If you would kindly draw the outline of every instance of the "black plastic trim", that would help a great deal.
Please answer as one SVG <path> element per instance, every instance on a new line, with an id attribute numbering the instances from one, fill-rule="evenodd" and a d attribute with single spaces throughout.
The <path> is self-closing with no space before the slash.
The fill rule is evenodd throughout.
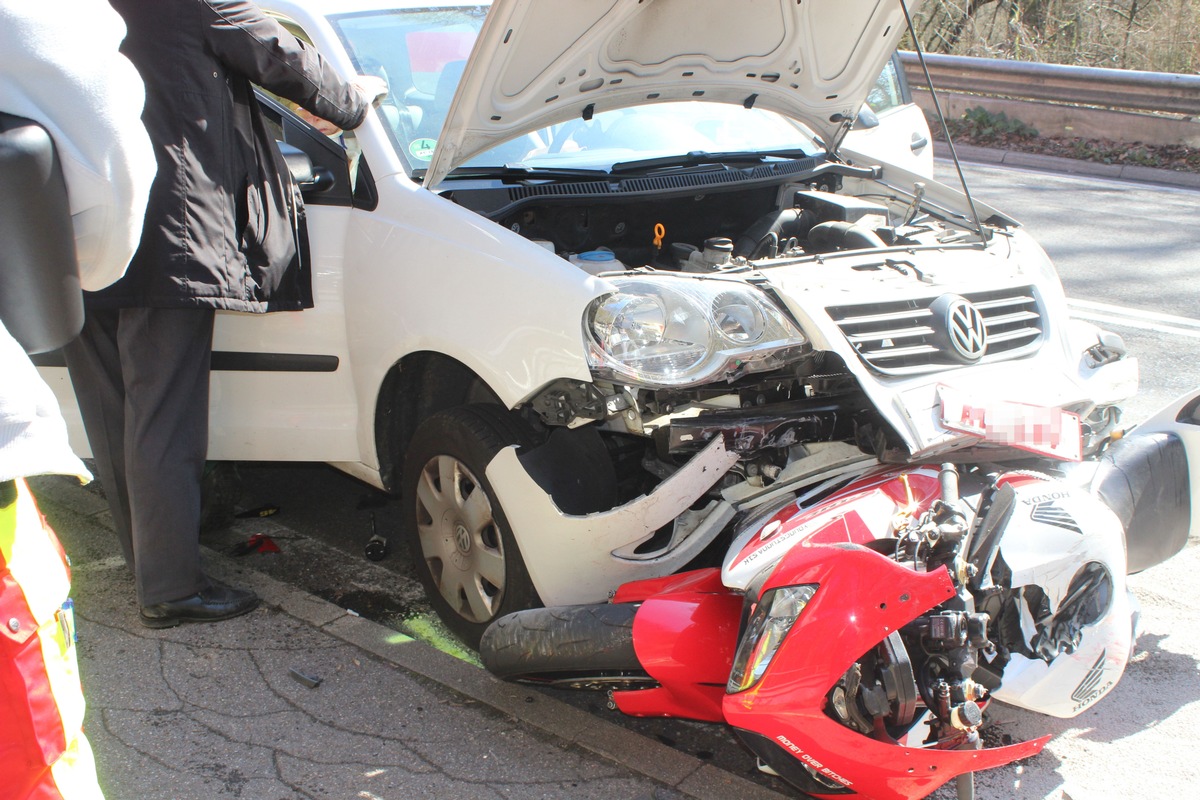
<path id="1" fill-rule="evenodd" d="M 340 365 L 340 359 L 334 355 L 216 351 L 212 353 L 211 371 L 268 372 L 312 372 L 327 373 L 337 371 Z M 30 357 L 37 367 L 66 367 L 65 358 L 61 349 Z"/>
<path id="2" fill-rule="evenodd" d="M 331 355 L 216 351 L 212 353 L 211 371 L 299 372 L 335 372 L 339 366 L 339 357 Z"/>

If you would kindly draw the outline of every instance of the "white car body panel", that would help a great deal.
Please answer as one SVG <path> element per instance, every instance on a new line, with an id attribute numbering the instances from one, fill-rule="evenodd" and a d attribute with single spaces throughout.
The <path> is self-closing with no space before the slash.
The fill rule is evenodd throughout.
<path id="1" fill-rule="evenodd" d="M 927 179 L 933 179 L 933 146 L 928 124 L 923 110 L 914 103 L 907 103 L 879 114 L 880 125 L 868 128 L 854 128 L 846 136 L 840 149 L 844 153 L 850 155 L 855 163 L 877 160 L 887 164 L 902 167 Z M 924 141 L 924 146 L 914 147 L 914 143 Z"/>
<path id="2" fill-rule="evenodd" d="M 335 371 L 281 372 L 213 370 L 211 387 L 209 458 L 216 460 L 245 460 L 245 453 L 260 453 L 263 460 L 320 460 L 327 453 L 335 454 L 330 460 L 358 459 L 358 452 L 352 435 L 358 419 L 345 326 L 345 241 L 351 209 L 332 207 L 313 207 L 311 214 L 314 307 L 305 311 L 256 315 L 219 311 L 214 327 L 213 352 L 297 353 L 337 358 Z M 243 401 L 248 397 L 256 398 L 252 404 Z"/>
<path id="3" fill-rule="evenodd" d="M 579 270 L 533 243 L 431 193 L 412 191 L 395 183 L 380 186 L 380 207 L 361 226 L 363 235 L 348 247 L 351 262 L 372 268 L 347 274 L 347 305 L 359 311 L 347 319 L 348 337 L 355 354 L 356 383 L 368 398 L 366 434 L 373 423 L 374 399 L 383 376 L 403 354 L 427 351 L 449 354 L 479 375 L 509 408 L 555 377 L 591 378 L 580 347 L 580 321 L 585 305 L 604 290 L 605 282 L 594 278 L 581 280 Z M 530 324 L 530 303 L 538 308 L 536 324 Z"/>

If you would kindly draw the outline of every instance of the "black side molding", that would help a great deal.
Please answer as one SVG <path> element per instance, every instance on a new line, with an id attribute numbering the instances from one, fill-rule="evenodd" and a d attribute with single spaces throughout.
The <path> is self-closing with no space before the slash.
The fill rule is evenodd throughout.
<path id="1" fill-rule="evenodd" d="M 336 372 L 340 364 L 339 358 L 332 355 L 216 351 L 212 354 L 211 371 L 268 372 Z M 57 350 L 32 356 L 33 363 L 39 367 L 66 367 L 65 358 L 61 350 Z"/>

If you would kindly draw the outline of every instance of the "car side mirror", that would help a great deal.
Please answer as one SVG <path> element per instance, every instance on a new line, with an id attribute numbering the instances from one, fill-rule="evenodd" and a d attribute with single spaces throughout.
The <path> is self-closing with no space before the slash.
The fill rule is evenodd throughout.
<path id="1" fill-rule="evenodd" d="M 859 129 L 868 129 L 877 127 L 880 123 L 879 116 L 865 104 L 861 108 L 857 116 L 854 124 L 854 128 Z"/>
<path id="2" fill-rule="evenodd" d="M 284 159 L 293 180 L 302 191 L 309 192 L 319 192 L 327 190 L 333 187 L 336 181 L 335 177 L 332 172 L 325 168 L 314 165 L 312 159 L 303 150 L 285 142 L 277 141 L 276 143 Z"/>

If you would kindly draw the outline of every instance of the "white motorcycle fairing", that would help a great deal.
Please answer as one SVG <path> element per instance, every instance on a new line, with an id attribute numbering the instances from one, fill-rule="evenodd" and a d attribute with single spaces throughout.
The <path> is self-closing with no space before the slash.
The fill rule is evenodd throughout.
<path id="1" fill-rule="evenodd" d="M 991 693 L 996 700 L 1057 717 L 1073 717 L 1094 705 L 1117 684 L 1129 659 L 1133 641 L 1134 602 L 1126 586 L 1126 561 L 1123 529 L 1117 517 L 1093 495 L 1065 483 L 1017 474 L 1002 477 L 996 503 L 1011 502 L 995 556 L 980 587 L 986 590 L 990 581 L 1002 576 L 1010 597 L 997 623 L 1010 658 L 1003 667 L 1001 685 Z M 981 666 L 990 667 L 986 655 Z"/>

